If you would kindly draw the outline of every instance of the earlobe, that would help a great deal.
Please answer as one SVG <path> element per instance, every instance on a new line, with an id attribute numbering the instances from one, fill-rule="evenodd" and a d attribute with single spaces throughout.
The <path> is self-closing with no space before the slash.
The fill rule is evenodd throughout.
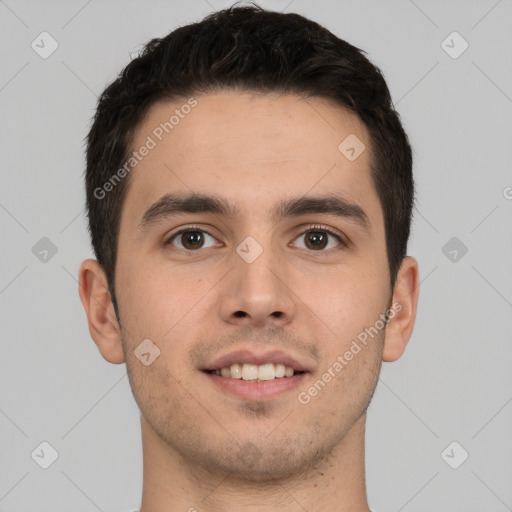
<path id="1" fill-rule="evenodd" d="M 406 256 L 403 260 L 398 274 L 393 292 L 392 304 L 390 310 L 389 320 L 386 329 L 385 340 L 382 358 L 386 362 L 390 362 L 395 361 L 401 357 L 404 351 L 412 333 L 415 321 L 419 291 L 419 281 L 418 262 L 412 257 Z"/>
<path id="2" fill-rule="evenodd" d="M 82 262 L 79 272 L 79 295 L 87 316 L 90 334 L 103 357 L 111 363 L 118 364 L 125 362 L 122 346 L 120 328 L 116 318 L 106 278 L 105 272 L 96 260 L 89 259 Z"/>

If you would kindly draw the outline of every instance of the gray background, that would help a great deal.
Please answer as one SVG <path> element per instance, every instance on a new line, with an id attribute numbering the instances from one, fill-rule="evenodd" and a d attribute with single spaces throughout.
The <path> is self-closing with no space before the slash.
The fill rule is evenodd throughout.
<path id="1" fill-rule="evenodd" d="M 367 51 L 369 58 L 383 70 L 414 149 L 418 199 L 409 253 L 418 259 L 422 279 L 416 327 L 404 356 L 397 363 L 385 363 L 369 413 L 367 432 L 367 480 L 370 505 L 375 512 L 428 511 L 500 512 L 512 509 L 512 347 L 510 329 L 512 301 L 512 144 L 512 1 L 342 1 L 260 0 L 261 7 L 300 13 L 328 27 L 338 36 Z M 0 288 L 2 355 L 0 362 L 0 511 L 130 511 L 139 508 L 142 484 L 142 457 L 138 411 L 129 387 L 125 366 L 106 363 L 89 336 L 85 314 L 78 297 L 77 274 L 81 260 L 92 256 L 84 217 L 83 142 L 99 94 L 147 40 L 233 3 L 219 0 L 169 1 L 0 1 L 0 72 L 1 160 L 0 221 L 3 242 Z M 31 48 L 32 40 L 49 50 L 51 41 L 37 36 L 45 30 L 58 42 L 58 49 L 45 60 Z M 47 470 L 38 465 L 50 460 L 50 449 L 38 446 L 47 441 L 59 455 Z M 464 43 L 457 35 L 442 43 L 455 30 L 470 46 L 459 56 Z M 464 449 L 470 456 L 455 470 L 463 459 Z M 45 236 L 58 251 L 52 251 Z"/>

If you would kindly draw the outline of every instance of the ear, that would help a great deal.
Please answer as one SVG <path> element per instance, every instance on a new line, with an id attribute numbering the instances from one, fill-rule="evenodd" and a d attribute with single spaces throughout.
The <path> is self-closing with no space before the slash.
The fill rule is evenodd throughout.
<path id="1" fill-rule="evenodd" d="M 87 316 L 90 333 L 104 359 L 112 363 L 117 364 L 125 362 L 124 354 L 122 348 L 120 327 L 116 317 L 108 286 L 105 272 L 96 260 L 89 259 L 82 262 L 79 272 L 79 295 Z"/>
<path id="2" fill-rule="evenodd" d="M 406 256 L 403 260 L 395 283 L 389 317 L 388 323 L 386 327 L 384 347 L 382 359 L 386 362 L 391 362 L 395 361 L 401 357 L 405 349 L 413 330 L 416 315 L 419 290 L 419 274 L 417 261 L 412 257 Z"/>

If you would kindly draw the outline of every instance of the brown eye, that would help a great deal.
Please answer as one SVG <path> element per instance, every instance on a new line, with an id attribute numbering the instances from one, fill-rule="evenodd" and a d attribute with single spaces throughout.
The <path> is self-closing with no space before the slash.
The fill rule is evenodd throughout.
<path id="1" fill-rule="evenodd" d="M 174 234 L 164 245 L 173 245 L 181 249 L 189 251 L 195 251 L 207 247 L 213 247 L 214 243 L 205 247 L 205 243 L 209 237 L 213 241 L 215 240 L 213 236 L 202 230 L 196 229 L 184 229 Z"/>
<path id="2" fill-rule="evenodd" d="M 328 236 L 324 233 L 320 231 L 309 231 L 305 236 L 306 244 L 308 248 L 316 250 L 317 249 L 324 249 L 328 242 Z"/>
<path id="3" fill-rule="evenodd" d="M 192 250 L 200 248 L 204 243 L 204 237 L 200 231 L 188 231 L 180 234 L 180 239 L 183 245 L 187 249 Z"/>
<path id="4" fill-rule="evenodd" d="M 341 236 L 326 228 L 319 226 L 312 226 L 309 230 L 302 233 L 296 240 L 302 241 L 302 244 L 298 244 L 299 247 L 317 252 L 327 252 L 328 249 L 335 248 L 342 248 L 348 246 Z"/>

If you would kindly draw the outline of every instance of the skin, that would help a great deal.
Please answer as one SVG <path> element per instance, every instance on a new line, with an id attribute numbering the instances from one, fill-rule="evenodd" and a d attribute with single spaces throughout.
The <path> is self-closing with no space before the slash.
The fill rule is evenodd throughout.
<path id="1" fill-rule="evenodd" d="M 318 98 L 302 99 L 294 95 L 261 95 L 224 91 L 196 97 L 198 104 L 132 171 L 127 196 L 122 210 L 116 272 L 116 291 L 122 327 L 116 320 L 104 272 L 95 260 L 85 260 L 80 268 L 79 293 L 88 318 L 90 333 L 103 357 L 112 364 L 126 363 L 134 398 L 140 408 L 144 462 L 142 512 L 205 511 L 368 511 L 364 465 L 364 432 L 367 407 L 375 389 L 382 361 L 392 362 L 401 356 L 413 330 L 418 298 L 418 265 L 413 257 L 404 258 L 394 289 L 390 289 L 383 214 L 369 171 L 371 143 L 364 125 L 355 115 L 329 101 Z M 282 349 L 305 362 L 310 370 L 299 387 L 267 400 L 244 400 L 217 388 L 200 370 L 207 362 L 234 349 L 250 347 L 255 350 Z M 190 213 L 164 219 L 142 231 L 139 226 L 143 213 L 165 193 L 192 192 L 221 195 L 241 210 L 233 219 L 210 213 Z M 368 232 L 350 219 L 315 213 L 273 222 L 269 210 L 283 198 L 330 194 L 335 190 L 361 207 L 370 219 Z M 392 319 L 305 405 L 297 401 L 298 392 L 307 390 L 346 352 L 358 334 L 373 325 L 394 302 L 401 306 Z M 136 132 L 133 149 L 141 147 L 155 128 L 185 103 L 186 99 L 154 104 Z M 312 223 L 340 231 L 350 242 L 348 249 L 330 234 L 328 247 L 319 249 L 307 243 Z M 177 236 L 171 245 L 163 245 L 172 235 L 190 223 L 207 232 L 203 247 L 187 251 L 183 237 Z M 338 144 L 353 133 L 366 145 L 366 149 L 353 163 L 338 151 Z M 144 339 L 150 339 L 160 349 L 160 356 L 146 367 L 133 353 Z M 247 263 L 235 250 L 250 235 L 264 250 L 253 263 Z"/>

